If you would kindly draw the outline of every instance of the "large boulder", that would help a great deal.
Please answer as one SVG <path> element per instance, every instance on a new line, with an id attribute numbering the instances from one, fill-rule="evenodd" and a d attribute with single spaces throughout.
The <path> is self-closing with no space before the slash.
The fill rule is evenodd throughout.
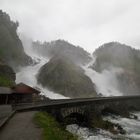
<path id="1" fill-rule="evenodd" d="M 84 74 L 84 70 L 79 66 L 78 66 L 66 57 L 64 56 L 55 56 L 46 64 L 41 68 L 37 77 L 39 83 L 45 87 L 49 88 L 49 89 L 61 94 L 65 96 L 73 98 L 88 97 L 95 97 L 96 95 L 95 88 L 94 90 L 94 85 L 90 79 L 85 75 Z"/>

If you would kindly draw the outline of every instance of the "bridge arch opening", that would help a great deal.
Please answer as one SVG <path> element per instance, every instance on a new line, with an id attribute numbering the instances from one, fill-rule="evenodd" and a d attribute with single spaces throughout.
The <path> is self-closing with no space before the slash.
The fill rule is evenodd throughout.
<path id="1" fill-rule="evenodd" d="M 117 115 L 118 113 L 116 111 L 109 107 L 104 108 L 101 112 L 101 114 L 105 116 L 108 115 L 112 114 Z"/>
<path id="2" fill-rule="evenodd" d="M 70 114 L 64 118 L 64 123 L 66 123 L 68 125 L 73 124 L 77 124 L 81 126 L 87 126 L 88 124 L 88 117 L 84 114 L 76 113 L 72 113 Z"/>

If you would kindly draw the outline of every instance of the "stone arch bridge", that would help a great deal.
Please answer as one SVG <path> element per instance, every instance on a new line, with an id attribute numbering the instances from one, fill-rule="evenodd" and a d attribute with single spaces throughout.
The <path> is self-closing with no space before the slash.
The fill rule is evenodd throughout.
<path id="1" fill-rule="evenodd" d="M 16 110 L 19 111 L 37 110 L 46 111 L 50 113 L 59 121 L 67 123 L 67 124 L 72 123 L 80 123 L 78 124 L 84 123 L 88 124 L 89 123 L 96 117 L 99 115 L 105 114 L 108 113 L 114 113 L 120 115 L 127 116 L 129 111 L 133 111 L 140 110 L 140 96 L 138 95 L 134 95 L 136 96 L 126 96 L 106 97 L 102 97 L 90 98 L 70 99 L 50 100 L 49 100 L 45 102 L 41 102 L 33 104 L 28 104 L 23 105 L 19 104 L 16 106 Z"/>

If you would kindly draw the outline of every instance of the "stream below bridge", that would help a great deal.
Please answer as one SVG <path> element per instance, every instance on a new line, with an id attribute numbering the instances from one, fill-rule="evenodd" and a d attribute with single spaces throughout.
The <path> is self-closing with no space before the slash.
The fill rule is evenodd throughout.
<path id="1" fill-rule="evenodd" d="M 102 118 L 105 120 L 107 120 L 113 123 L 119 124 L 125 131 L 126 129 L 126 133 L 125 135 L 117 134 L 119 135 L 114 135 L 108 131 L 107 131 L 100 129 L 95 130 L 91 130 L 85 127 L 81 127 L 76 124 L 68 125 L 66 129 L 70 132 L 79 136 L 79 139 L 90 140 L 140 140 L 140 112 L 134 112 L 132 113 L 138 117 L 138 119 L 133 119 L 123 118 L 119 116 L 116 116 L 112 115 Z"/>

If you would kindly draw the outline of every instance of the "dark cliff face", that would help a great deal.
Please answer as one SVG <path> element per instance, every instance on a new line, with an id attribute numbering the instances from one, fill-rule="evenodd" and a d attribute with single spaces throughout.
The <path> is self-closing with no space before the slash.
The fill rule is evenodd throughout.
<path id="1" fill-rule="evenodd" d="M 52 58 L 53 56 L 60 55 L 58 56 L 63 55 L 65 55 L 72 61 L 79 64 L 80 62 L 80 64 L 84 64 L 90 61 L 91 59 L 89 53 L 87 52 L 82 48 L 78 46 L 75 46 L 66 41 L 62 40 L 55 40 L 57 41 L 47 42 L 41 43 L 37 41 L 38 42 L 33 42 L 33 48 L 37 53 L 47 57 Z"/>
<path id="2" fill-rule="evenodd" d="M 87 97 L 94 97 L 96 96 L 96 92 L 95 92 L 93 83 L 92 82 L 84 73 L 83 69 L 76 65 L 66 57 L 62 56 L 61 57 L 56 56 L 58 57 L 53 57 L 50 61 L 41 68 L 37 77 L 38 81 L 38 83 L 42 84 L 44 87 L 48 87 L 49 89 L 61 94 L 65 96 L 74 98 Z"/>
<path id="3" fill-rule="evenodd" d="M 18 36 L 17 33 L 18 22 L 14 23 L 16 22 L 11 21 L 11 20 L 8 14 L 5 13 L 0 10 L 0 59 L 1 59 L 6 63 L 11 66 L 15 69 L 19 66 L 23 66 L 27 65 L 32 62 L 31 58 L 25 54 L 21 41 Z"/>
<path id="4" fill-rule="evenodd" d="M 139 94 L 140 88 L 139 83 L 140 85 L 140 75 L 139 77 L 140 69 L 140 50 L 137 50 L 127 45 L 116 42 L 109 42 L 111 43 L 107 43 L 99 47 L 94 53 L 94 54 L 96 57 L 96 62 L 93 66 L 93 70 L 94 69 L 99 72 L 100 72 L 111 67 L 118 68 L 122 68 L 123 70 L 123 72 L 118 74 L 117 75 L 119 90 L 126 95 Z"/>

